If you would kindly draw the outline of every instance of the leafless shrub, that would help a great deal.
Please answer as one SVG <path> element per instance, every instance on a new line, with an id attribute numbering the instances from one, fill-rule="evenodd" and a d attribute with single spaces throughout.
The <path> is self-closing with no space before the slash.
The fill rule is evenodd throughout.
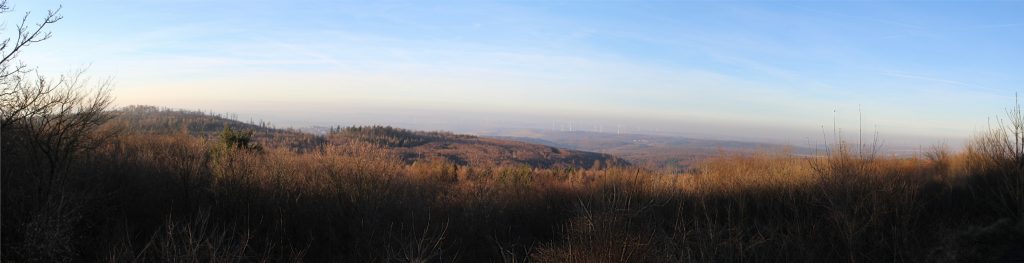
<path id="1" fill-rule="evenodd" d="M 186 222 L 182 222 L 168 217 L 164 226 L 156 232 L 139 248 L 133 247 L 129 238 L 113 253 L 109 254 L 108 262 L 253 262 L 268 262 L 267 256 L 255 254 L 250 247 L 252 234 L 244 230 L 230 229 L 221 229 L 212 225 L 208 212 L 196 213 L 194 218 Z"/>
<path id="2" fill-rule="evenodd" d="M 1015 104 L 1010 108 L 1006 110 L 1006 123 L 1000 121 L 1000 125 L 1005 134 L 1003 143 L 1006 148 L 1009 155 L 1020 167 L 1024 167 L 1024 112 L 1022 112 L 1019 100 L 1015 98 Z"/>
<path id="3" fill-rule="evenodd" d="M 16 27 L 17 32 L 13 38 L 9 37 L 0 43 L 0 124 L 5 155 L 14 154 L 42 158 L 47 169 L 42 189 L 50 189 L 63 180 L 61 173 L 68 166 L 70 157 L 94 145 L 103 138 L 93 131 L 110 117 L 104 112 L 111 104 L 112 98 L 109 92 L 111 83 L 109 79 L 94 83 L 84 74 L 84 70 L 75 71 L 55 78 L 50 78 L 36 74 L 32 75 L 34 71 L 16 60 L 19 54 L 27 47 L 47 39 L 52 35 L 44 28 L 61 20 L 59 9 L 49 11 L 42 21 L 32 26 L 27 24 L 29 13 L 24 16 Z M 6 1 L 0 3 L 0 15 L 10 11 Z M 32 160 L 35 158 L 26 158 L 19 161 Z"/>
<path id="4" fill-rule="evenodd" d="M 26 262 L 73 262 L 79 255 L 74 246 L 75 232 L 75 226 L 81 218 L 81 204 L 69 196 L 65 195 L 53 196 L 42 206 L 35 210 L 22 227 L 23 240 L 7 253 L 13 253 Z"/>
<path id="5" fill-rule="evenodd" d="M 397 249 L 394 247 L 387 249 L 387 261 L 394 262 L 407 262 L 414 263 L 437 262 L 454 262 L 458 261 L 458 253 L 452 249 L 450 237 L 448 236 L 449 222 L 439 227 L 433 226 L 429 220 L 426 225 L 418 235 L 411 236 L 399 241 Z"/>
<path id="6" fill-rule="evenodd" d="M 539 262 L 646 262 L 651 261 L 658 257 L 653 231 L 639 231 L 632 226 L 629 217 L 602 212 L 595 213 L 585 208 L 581 208 L 580 214 L 569 221 L 564 227 L 564 240 L 560 242 L 542 246 L 536 250 L 533 259 Z"/>
<path id="7" fill-rule="evenodd" d="M 80 185 L 69 186 L 71 174 L 81 172 L 70 169 L 76 162 L 76 158 L 104 141 L 107 134 L 97 132 L 99 126 L 111 117 L 104 112 L 112 102 L 109 80 L 93 82 L 81 70 L 51 78 L 41 75 L 33 68 L 18 60 L 19 55 L 27 48 L 48 39 L 51 35 L 47 28 L 62 19 L 58 8 L 50 11 L 35 24 L 30 23 L 30 13 L 26 12 L 15 27 L 16 31 L 0 41 L 0 151 L 3 204 L 3 248 L 12 252 L 3 254 L 4 260 L 12 259 L 28 261 L 60 262 L 76 260 L 81 251 L 77 250 L 79 234 L 77 228 L 83 213 L 88 211 L 83 203 L 91 194 Z M 0 1 L 0 15 L 6 16 L 12 10 L 6 1 Z"/>
<path id="8" fill-rule="evenodd" d="M 1019 101 L 1015 100 L 1015 104 L 1010 108 L 1006 110 L 1006 119 L 997 118 L 998 125 L 976 136 L 968 144 L 965 152 L 969 159 L 967 160 L 970 171 L 981 176 L 976 176 L 969 179 L 976 182 L 972 190 L 983 196 L 987 196 L 991 200 L 988 205 L 1000 211 L 1003 215 L 1019 220 L 1024 218 L 1024 118 Z"/>

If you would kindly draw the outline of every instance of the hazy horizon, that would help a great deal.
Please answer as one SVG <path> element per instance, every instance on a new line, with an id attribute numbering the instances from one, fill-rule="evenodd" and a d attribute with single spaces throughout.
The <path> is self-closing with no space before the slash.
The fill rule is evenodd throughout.
<path id="1" fill-rule="evenodd" d="M 491 128 L 562 129 L 571 122 L 580 130 L 622 130 L 638 133 L 799 144 L 822 140 L 822 127 L 830 133 L 835 122 L 847 137 L 856 135 L 862 117 L 865 134 L 877 131 L 891 144 L 926 145 L 944 141 L 955 145 L 989 125 L 989 117 L 1000 115 L 1021 89 L 1024 34 L 1024 4 L 1011 2 L 963 3 L 852 3 L 560 2 L 322 3 L 318 2 L 142 1 L 126 3 L 111 1 L 38 1 L 14 3 L 14 12 L 33 11 L 35 15 L 63 4 L 63 22 L 53 26 L 54 37 L 22 55 L 45 73 L 59 73 L 85 65 L 93 77 L 113 76 L 117 106 L 138 104 L 239 114 L 239 119 L 263 120 L 294 127 L 360 124 L 375 124 L 467 132 Z"/>
<path id="2" fill-rule="evenodd" d="M 962 139 L 924 136 L 916 134 L 904 134 L 871 126 L 867 122 L 860 128 L 854 118 L 851 123 L 838 123 L 834 130 L 831 122 L 812 131 L 745 124 L 679 119 L 646 119 L 608 116 L 596 117 L 555 113 L 507 113 L 482 110 L 473 112 L 442 108 L 420 109 L 403 109 L 391 107 L 355 106 L 350 105 L 333 107 L 308 103 L 300 107 L 292 107 L 287 105 L 259 104 L 259 110 L 252 110 L 251 105 L 234 105 L 227 103 L 217 109 L 198 107 L 170 107 L 158 105 L 150 105 L 176 110 L 199 111 L 251 123 L 266 123 L 276 128 L 293 128 L 307 130 L 335 127 L 385 125 L 424 131 L 449 131 L 457 133 L 479 135 L 508 135 L 520 131 L 591 132 L 665 136 L 698 139 L 766 143 L 808 148 L 820 147 L 824 143 L 833 143 L 833 132 L 839 132 L 841 139 L 851 142 L 861 139 L 869 144 L 877 130 L 879 143 L 887 153 L 923 150 L 942 143 L 956 150 L 966 142 Z"/>

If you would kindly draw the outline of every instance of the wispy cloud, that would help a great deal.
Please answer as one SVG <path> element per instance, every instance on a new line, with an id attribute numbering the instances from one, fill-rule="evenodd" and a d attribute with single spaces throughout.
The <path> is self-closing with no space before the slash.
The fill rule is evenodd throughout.
<path id="1" fill-rule="evenodd" d="M 885 76 L 929 82 L 934 83 L 947 84 L 962 88 L 967 88 L 974 91 L 982 91 L 995 94 L 1000 92 L 999 90 L 974 84 L 968 83 L 961 81 L 937 77 L 917 74 L 912 74 L 890 71 L 882 71 L 881 74 Z"/>
<path id="2" fill-rule="evenodd" d="M 160 2 L 126 4 L 100 1 L 88 5 L 68 4 L 65 23 L 40 53 L 25 54 L 35 62 L 57 66 L 93 63 L 97 73 L 118 76 L 123 99 L 135 103 L 172 103 L 176 101 L 276 101 L 301 107 L 311 101 L 423 107 L 454 105 L 467 109 L 499 109 L 513 113 L 524 111 L 547 112 L 585 111 L 632 116 L 636 118 L 703 119 L 815 128 L 835 105 L 870 104 L 895 130 L 930 130 L 938 126 L 971 127 L 970 116 L 956 114 L 978 111 L 978 105 L 999 103 L 989 95 L 1006 93 L 1021 80 L 1021 34 L 1010 34 L 1024 27 L 1019 15 L 960 12 L 952 7 L 881 3 L 803 3 L 784 6 L 753 3 L 632 2 L 488 3 L 313 3 L 286 6 L 271 3 L 187 2 L 188 7 Z M 931 92 L 944 106 L 915 98 Z M 928 108 L 930 114 L 914 114 L 913 108 Z M 918 119 L 913 125 L 893 120 Z"/>

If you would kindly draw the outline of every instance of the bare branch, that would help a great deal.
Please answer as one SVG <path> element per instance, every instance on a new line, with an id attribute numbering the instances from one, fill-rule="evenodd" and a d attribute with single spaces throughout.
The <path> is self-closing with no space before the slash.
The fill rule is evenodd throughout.
<path id="1" fill-rule="evenodd" d="M 31 13 L 32 12 L 26 12 L 22 19 L 21 23 L 17 27 L 18 33 L 11 50 L 5 52 L 2 59 L 0 59 L 0 64 L 5 64 L 10 62 L 19 52 L 23 48 L 32 44 L 47 40 L 52 36 L 52 33 L 47 31 L 42 31 L 46 26 L 60 21 L 63 17 L 59 15 L 60 7 L 55 10 L 49 10 L 47 15 L 42 22 L 35 24 L 34 29 L 27 26 L 27 21 Z"/>

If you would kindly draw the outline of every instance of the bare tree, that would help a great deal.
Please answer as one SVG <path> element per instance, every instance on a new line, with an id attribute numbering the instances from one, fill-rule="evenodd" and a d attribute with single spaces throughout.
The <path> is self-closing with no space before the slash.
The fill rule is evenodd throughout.
<path id="1" fill-rule="evenodd" d="M 49 25 L 54 24 L 61 20 L 62 16 L 59 15 L 60 7 L 54 10 L 50 10 L 42 21 L 33 25 L 28 24 L 28 19 L 30 16 L 31 12 L 26 12 L 22 17 L 19 24 L 15 27 L 17 32 L 14 37 L 8 37 L 0 42 L 0 84 L 0 94 L 6 103 L 8 97 L 13 96 L 18 91 L 16 87 L 18 82 L 21 82 L 25 75 L 31 71 L 29 67 L 17 60 L 18 55 L 27 47 L 33 44 L 47 40 L 52 36 L 51 32 L 44 30 Z M 6 0 L 0 0 L 0 15 L 4 15 L 11 12 L 11 8 L 9 4 Z M 4 121 L 8 122 L 6 115 L 18 115 L 20 112 L 5 112 Z M 0 33 L 4 30 L 7 25 L 0 25 Z M 11 110 L 23 110 L 16 108 L 11 108 Z M 4 110 L 9 110 L 5 106 Z"/>
<path id="2" fill-rule="evenodd" d="M 73 156 L 97 142 L 94 130 L 110 117 L 104 112 L 111 105 L 110 80 L 95 82 L 85 76 L 85 70 L 80 70 L 50 78 L 42 75 L 19 60 L 18 56 L 25 48 L 50 38 L 52 33 L 44 29 L 48 26 L 62 20 L 58 9 L 48 11 L 40 23 L 28 24 L 30 13 L 26 12 L 16 27 L 16 33 L 0 41 L 0 134 L 2 134 L 4 163 L 9 164 L 9 155 L 16 154 L 42 159 L 45 163 L 47 176 L 42 187 L 51 188 Z M 3 0 L 0 4 L 0 15 L 5 15 L 12 11 L 7 1 Z M 4 174 L 10 173 L 10 169 L 5 169 Z M 0 27 L 0 35 L 4 29 Z"/>
<path id="3" fill-rule="evenodd" d="M 1005 147 L 1008 154 L 1020 167 L 1024 167 L 1024 112 L 1022 112 L 1018 95 L 1017 95 L 1013 106 L 1006 110 L 1006 114 L 1007 122 L 1005 123 L 1000 120 L 1000 126 L 1005 133 L 1003 137 Z"/>

